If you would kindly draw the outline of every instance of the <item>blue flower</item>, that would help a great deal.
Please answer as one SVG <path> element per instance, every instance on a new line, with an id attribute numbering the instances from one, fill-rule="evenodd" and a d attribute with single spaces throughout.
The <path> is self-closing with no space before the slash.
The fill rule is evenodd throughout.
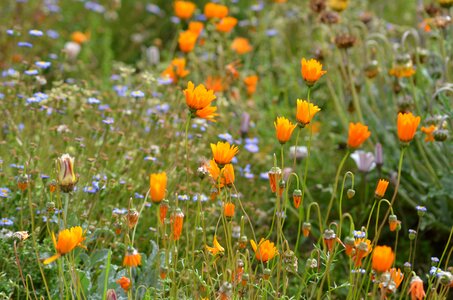
<path id="1" fill-rule="evenodd" d="M 354 230 L 353 232 L 353 236 L 357 239 L 361 238 L 365 238 L 366 237 L 366 233 L 364 231 L 360 231 Z"/>
<path id="2" fill-rule="evenodd" d="M 253 153 L 257 153 L 259 151 L 259 147 L 255 144 L 246 144 L 244 147 L 248 152 Z"/>
<path id="3" fill-rule="evenodd" d="M 5 187 L 1 187 L 3 188 L 0 188 L 0 197 L 3 198 L 8 198 L 11 191 L 9 191 L 11 190 Z"/>
<path id="4" fill-rule="evenodd" d="M 277 35 L 278 34 L 278 30 L 274 29 L 269 29 L 266 31 L 266 35 L 269 37 L 273 37 Z"/>
<path id="5" fill-rule="evenodd" d="M 25 74 L 31 76 L 37 75 L 39 73 L 38 70 L 34 69 L 32 69 L 24 71 Z"/>
<path id="6" fill-rule="evenodd" d="M 115 85 L 113 88 L 115 92 L 116 92 L 118 96 L 122 97 L 126 96 L 126 95 L 128 88 L 127 86 L 119 85 Z"/>
<path id="7" fill-rule="evenodd" d="M 33 46 L 31 43 L 27 42 L 18 42 L 18 44 L 16 44 L 20 47 L 23 47 L 32 48 Z"/>
<path id="8" fill-rule="evenodd" d="M 234 143 L 234 141 L 232 135 L 228 133 L 222 133 L 224 134 L 219 134 L 218 137 L 223 140 L 229 142 L 230 144 Z"/>
<path id="9" fill-rule="evenodd" d="M 189 200 L 189 196 L 184 194 L 182 195 L 178 195 L 178 200 L 181 201 L 185 201 Z"/>
<path id="10" fill-rule="evenodd" d="M 53 39 L 57 39 L 59 36 L 58 32 L 54 30 L 51 29 L 46 31 L 47 36 L 48 36 Z"/>
<path id="11" fill-rule="evenodd" d="M 114 119 L 111 117 L 109 117 L 104 120 L 102 120 L 102 122 L 108 125 L 109 125 L 114 123 Z"/>
<path id="12" fill-rule="evenodd" d="M 145 95 L 142 91 L 138 90 L 134 91 L 133 90 L 130 94 L 132 97 L 137 98 L 143 98 Z"/>
<path id="13" fill-rule="evenodd" d="M 6 218 L 2 218 L 1 220 L 0 218 L 0 226 L 9 226 L 13 225 L 13 221 L 10 219 Z"/>
<path id="14" fill-rule="evenodd" d="M 7 29 L 6 31 L 7 35 L 11 35 L 10 36 L 14 35 L 14 30 L 10 29 Z"/>
<path id="15" fill-rule="evenodd" d="M 105 7 L 100 4 L 96 2 L 91 1 L 87 1 L 85 4 L 85 8 L 94 12 L 100 13 L 104 13 L 105 11 Z"/>
<path id="16" fill-rule="evenodd" d="M 162 14 L 161 13 L 161 9 L 157 5 L 153 4 L 150 4 L 146 5 L 146 10 L 151 13 L 158 15 Z"/>
<path id="17" fill-rule="evenodd" d="M 43 32 L 42 31 L 33 29 L 34 30 L 30 30 L 29 33 L 32 36 L 39 37 L 43 36 Z"/>
<path id="18" fill-rule="evenodd" d="M 51 62 L 43 61 L 38 61 L 34 63 L 36 64 L 35 65 L 40 68 L 42 69 L 46 69 L 50 67 L 51 66 Z"/>
<path id="19" fill-rule="evenodd" d="M 89 97 L 87 100 L 87 103 L 90 104 L 99 104 L 102 102 L 98 99 L 93 97 Z"/>
<path id="20" fill-rule="evenodd" d="M 143 195 L 136 192 L 135 191 L 134 196 L 136 199 L 142 199 L 145 197 Z"/>
<path id="21" fill-rule="evenodd" d="M 167 77 L 165 78 L 159 77 L 157 80 L 158 85 L 168 85 L 172 83 L 174 81 L 171 78 Z"/>
<path id="22" fill-rule="evenodd" d="M 114 214 L 122 215 L 126 213 L 127 213 L 128 210 L 124 208 L 114 208 L 112 212 Z"/>

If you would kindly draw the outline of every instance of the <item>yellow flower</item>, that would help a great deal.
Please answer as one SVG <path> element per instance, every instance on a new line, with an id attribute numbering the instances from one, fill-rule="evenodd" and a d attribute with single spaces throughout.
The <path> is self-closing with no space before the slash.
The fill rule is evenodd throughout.
<path id="1" fill-rule="evenodd" d="M 415 74 L 415 70 L 413 66 L 396 66 L 392 68 L 391 68 L 389 72 L 389 74 L 398 78 L 405 78 L 413 76 Z"/>
<path id="2" fill-rule="evenodd" d="M 189 1 L 175 1 L 174 6 L 175 15 L 179 18 L 182 19 L 190 19 L 192 16 L 196 8 L 195 4 Z"/>
<path id="3" fill-rule="evenodd" d="M 82 229 L 79 225 L 71 228 L 60 231 L 58 235 L 58 242 L 56 239 L 54 234 L 52 232 L 52 239 L 57 252 L 58 253 L 51 257 L 44 260 L 44 264 L 48 264 L 54 261 L 60 257 L 72 251 L 77 246 L 83 247 L 81 244 L 85 238 L 83 235 L 84 234 Z"/>
<path id="4" fill-rule="evenodd" d="M 341 12 L 347 8 L 349 0 L 330 0 L 328 4 L 331 9 L 337 11 L 337 12 Z"/>
<path id="5" fill-rule="evenodd" d="M 227 142 L 219 142 L 216 144 L 211 144 L 211 148 L 213 153 L 214 159 L 217 164 L 224 165 L 229 164 L 233 158 L 238 152 L 238 147 Z"/>
<path id="6" fill-rule="evenodd" d="M 72 191 L 78 180 L 74 172 L 74 158 L 68 154 L 64 154 L 58 158 L 56 163 L 57 167 L 58 177 L 58 182 L 60 187 L 62 191 L 67 193 Z"/>
<path id="7" fill-rule="evenodd" d="M 397 123 L 397 128 L 398 136 L 401 142 L 405 142 L 406 143 L 410 142 L 413 138 L 416 132 L 418 126 L 420 122 L 420 118 L 419 116 L 415 116 L 411 113 L 400 113 L 398 114 Z"/>
<path id="8" fill-rule="evenodd" d="M 188 83 L 187 89 L 184 90 L 184 94 L 186 99 L 186 103 L 188 107 L 192 110 L 200 110 L 204 108 L 209 106 L 216 97 L 212 90 L 207 90 L 203 84 L 198 85 L 195 89 L 194 85 L 190 80 Z"/>
<path id="9" fill-rule="evenodd" d="M 317 113 L 320 111 L 320 108 L 312 103 L 309 103 L 309 102 L 305 100 L 297 99 L 297 107 L 296 118 L 301 125 L 305 126 L 310 123 L 312 119 L 315 115 Z"/>
<path id="10" fill-rule="evenodd" d="M 297 125 L 290 122 L 287 118 L 283 117 L 277 117 L 277 119 L 274 123 L 275 128 L 276 130 L 276 134 L 277 138 L 282 145 L 286 143 L 290 138 L 294 129 L 298 126 Z"/>
<path id="11" fill-rule="evenodd" d="M 368 126 L 365 126 L 359 122 L 355 124 L 351 123 L 349 124 L 348 145 L 348 146 L 352 148 L 356 148 L 360 146 L 364 141 L 368 139 L 371 134 L 372 133 L 368 130 Z"/>
<path id="12" fill-rule="evenodd" d="M 316 83 L 320 78 L 323 75 L 328 72 L 322 70 L 322 64 L 316 60 L 315 59 L 311 59 L 307 61 L 305 58 L 302 58 L 301 63 L 301 70 L 302 76 L 306 83 L 310 86 Z"/>
<path id="13" fill-rule="evenodd" d="M 167 184 L 167 176 L 165 172 L 161 172 L 163 173 L 156 173 L 150 174 L 150 197 L 153 202 L 158 203 L 162 201 L 165 197 Z"/>
<path id="14" fill-rule="evenodd" d="M 278 255 L 278 251 L 275 246 L 274 243 L 269 241 L 269 240 L 261 238 L 261 239 L 258 245 L 256 244 L 254 240 L 250 240 L 251 245 L 255 253 L 255 255 L 256 259 L 265 262 L 269 261 L 277 255 Z"/>
<path id="15" fill-rule="evenodd" d="M 205 246 L 206 250 L 210 252 L 211 254 L 215 255 L 219 253 L 224 253 L 224 249 L 220 244 L 217 239 L 216 235 L 214 235 L 213 246 L 214 247 L 211 247 L 207 245 Z"/>

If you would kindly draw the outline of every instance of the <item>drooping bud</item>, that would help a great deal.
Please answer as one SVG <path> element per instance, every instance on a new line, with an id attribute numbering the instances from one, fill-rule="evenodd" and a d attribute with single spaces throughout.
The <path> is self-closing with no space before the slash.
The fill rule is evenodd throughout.
<path id="1" fill-rule="evenodd" d="M 276 167 L 272 167 L 268 173 L 270 186 L 271 188 L 271 190 L 274 194 L 277 190 L 277 183 L 278 185 L 282 177 L 282 171 L 280 168 Z"/>
<path id="2" fill-rule="evenodd" d="M 302 229 L 304 237 L 308 237 L 310 233 L 312 226 L 310 222 L 304 222 L 302 226 Z"/>
<path id="3" fill-rule="evenodd" d="M 293 192 L 293 203 L 295 208 L 298 209 L 301 203 L 302 197 L 302 191 L 299 189 L 295 189 Z"/>
<path id="4" fill-rule="evenodd" d="M 228 218 L 232 218 L 234 216 L 235 210 L 235 205 L 231 202 L 226 202 L 228 203 L 224 203 L 223 208 L 223 212 L 225 217 Z"/>
<path id="5" fill-rule="evenodd" d="M 330 253 L 332 252 L 335 244 L 336 239 L 336 235 L 334 231 L 331 229 L 326 229 L 324 232 L 323 237 L 324 243 L 325 243 L 327 248 Z"/>
<path id="6" fill-rule="evenodd" d="M 382 167 L 383 163 L 383 154 L 382 145 L 379 143 L 377 143 L 375 147 L 375 161 L 377 168 Z"/>
<path id="7" fill-rule="evenodd" d="M 410 229 L 408 231 L 409 235 L 409 239 L 412 240 L 414 240 L 416 238 L 416 234 L 417 234 L 416 230 Z"/>
<path id="8" fill-rule="evenodd" d="M 180 237 L 182 232 L 184 218 L 184 214 L 180 208 L 177 208 L 172 217 L 172 236 L 174 240 L 179 240 Z"/>
<path id="9" fill-rule="evenodd" d="M 271 271 L 269 268 L 265 268 L 267 269 L 264 269 L 263 275 L 263 279 L 265 280 L 269 280 L 270 279 Z"/>
<path id="10" fill-rule="evenodd" d="M 392 230 L 392 232 L 396 230 L 399 222 L 397 218 L 397 216 L 392 214 L 392 215 L 389 216 L 389 226 L 391 232 Z"/>
<path id="11" fill-rule="evenodd" d="M 346 255 L 350 256 L 354 253 L 353 252 L 355 245 L 355 239 L 353 237 L 347 236 L 349 237 L 346 237 L 344 242 L 345 246 L 345 251 Z"/>
<path id="12" fill-rule="evenodd" d="M 355 195 L 355 190 L 353 189 L 348 189 L 347 191 L 347 195 L 348 199 L 352 199 Z"/>

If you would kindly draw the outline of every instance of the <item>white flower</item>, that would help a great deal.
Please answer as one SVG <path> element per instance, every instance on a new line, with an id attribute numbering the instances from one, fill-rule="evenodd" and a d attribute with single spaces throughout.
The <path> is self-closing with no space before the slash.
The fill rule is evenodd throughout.
<path id="1" fill-rule="evenodd" d="M 374 169 L 376 165 L 375 162 L 375 158 L 373 153 L 371 152 L 367 152 L 360 150 L 358 150 L 351 154 L 351 157 L 355 162 L 359 170 L 359 171 L 367 173 Z"/>

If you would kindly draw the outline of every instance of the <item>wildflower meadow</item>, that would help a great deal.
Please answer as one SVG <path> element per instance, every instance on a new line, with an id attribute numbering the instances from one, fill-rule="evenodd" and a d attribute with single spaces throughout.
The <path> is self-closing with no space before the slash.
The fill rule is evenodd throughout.
<path id="1" fill-rule="evenodd" d="M 342 299 L 351 300 L 374 299 L 453 299 L 453 146 L 451 136 L 453 124 L 453 0 L 210 0 L 1 0 L 0 11 L 0 299 L 105 299 Z"/>

